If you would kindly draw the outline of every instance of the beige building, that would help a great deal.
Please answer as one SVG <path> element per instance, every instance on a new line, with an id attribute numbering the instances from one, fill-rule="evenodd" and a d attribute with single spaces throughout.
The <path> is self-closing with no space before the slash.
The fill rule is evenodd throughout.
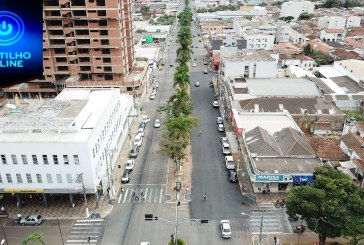
<path id="1" fill-rule="evenodd" d="M 217 34 L 230 33 L 233 31 L 233 24 L 234 23 L 221 20 L 201 20 L 200 22 L 200 26 L 202 33 L 211 34 L 212 32 Z"/>
<path id="2" fill-rule="evenodd" d="M 132 27 L 132 9 L 131 0 L 44 0 L 43 43 L 43 76 L 38 79 L 24 83 L 20 86 L 5 88 L 4 91 L 8 97 L 12 97 L 17 93 L 21 93 L 25 97 L 53 97 L 65 87 L 86 87 L 90 88 L 105 87 L 119 88 L 121 92 L 126 91 L 138 91 L 142 81 L 134 79 L 140 77 L 133 73 L 140 73 L 147 70 L 146 65 L 136 64 L 134 56 L 134 39 Z"/>

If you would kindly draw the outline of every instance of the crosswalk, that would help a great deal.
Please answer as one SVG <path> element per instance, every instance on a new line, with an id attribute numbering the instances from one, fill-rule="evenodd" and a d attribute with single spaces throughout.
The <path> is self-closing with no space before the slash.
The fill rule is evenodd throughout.
<path id="1" fill-rule="evenodd" d="M 284 228 L 284 223 L 286 219 L 284 214 L 281 209 L 276 209 L 273 203 L 258 203 L 256 207 L 252 209 L 249 219 L 249 230 L 254 234 L 259 234 L 261 229 L 263 233 L 268 234 L 272 234 L 276 233 L 283 232 Z"/>
<path id="2" fill-rule="evenodd" d="M 68 238 L 65 244 L 67 245 L 92 244 L 99 244 L 102 236 L 105 222 L 105 220 L 101 218 L 97 219 L 82 219 L 76 220 L 72 227 L 72 229 Z"/>
<path id="3" fill-rule="evenodd" d="M 150 186 L 142 187 L 128 186 L 124 188 L 123 187 L 123 192 L 119 195 L 118 199 L 118 203 L 120 204 L 133 203 L 160 203 L 164 202 L 165 186 L 161 185 L 162 186 Z M 133 195 L 133 191 L 135 191 L 135 195 Z M 143 196 L 142 197 L 141 192 L 143 192 Z"/>

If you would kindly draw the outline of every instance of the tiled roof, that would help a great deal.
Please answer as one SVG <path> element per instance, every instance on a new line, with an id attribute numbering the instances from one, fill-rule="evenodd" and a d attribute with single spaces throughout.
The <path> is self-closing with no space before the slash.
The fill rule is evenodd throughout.
<path id="1" fill-rule="evenodd" d="M 360 131 L 364 132 L 364 122 L 356 122 L 355 125 Z"/>
<path id="2" fill-rule="evenodd" d="M 336 139 L 332 137 L 312 137 L 309 139 L 309 143 L 314 150 L 320 158 L 324 161 L 328 160 L 333 161 L 345 161 L 349 159 L 348 157 L 342 150 L 339 146 L 337 139 Z"/>
<path id="3" fill-rule="evenodd" d="M 347 133 L 341 137 L 341 141 L 345 143 L 346 146 L 350 149 L 360 148 L 360 146 L 364 144 L 364 139 L 359 136 L 352 133 Z"/>
<path id="4" fill-rule="evenodd" d="M 325 29 L 325 32 L 328 33 L 341 33 L 345 31 L 342 29 Z"/>
<path id="5" fill-rule="evenodd" d="M 355 164 L 355 166 L 361 170 L 362 171 L 364 171 L 364 161 L 360 159 L 354 159 L 350 160 Z"/>
<path id="6" fill-rule="evenodd" d="M 316 154 L 315 152 L 309 144 L 307 140 L 303 134 L 297 130 L 289 127 L 285 128 L 284 127 L 281 131 L 274 133 L 274 136 L 276 141 L 284 156 L 315 156 Z"/>
<path id="7" fill-rule="evenodd" d="M 257 127 L 247 132 L 246 131 L 245 138 L 246 142 L 251 153 L 255 153 L 260 156 L 280 156 L 281 152 L 278 146 L 273 137 L 269 132 L 264 129 L 260 127 Z"/>

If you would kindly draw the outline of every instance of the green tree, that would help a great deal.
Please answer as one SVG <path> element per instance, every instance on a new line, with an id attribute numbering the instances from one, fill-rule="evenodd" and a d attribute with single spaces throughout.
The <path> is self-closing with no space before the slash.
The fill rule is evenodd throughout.
<path id="1" fill-rule="evenodd" d="M 322 6 L 322 7 L 327 8 L 339 8 L 341 4 L 340 0 L 326 0 L 326 1 Z"/>
<path id="2" fill-rule="evenodd" d="M 303 50 L 303 54 L 307 56 L 311 56 L 314 52 L 314 51 L 311 45 L 309 44 L 308 44 L 304 46 Z"/>
<path id="3" fill-rule="evenodd" d="M 190 137 L 191 133 L 194 128 L 198 126 L 198 118 L 188 115 L 181 114 L 176 117 L 169 118 L 166 122 L 166 127 L 169 134 L 169 137 L 173 139 L 184 139 L 188 140 Z"/>
<path id="4" fill-rule="evenodd" d="M 303 12 L 303 14 L 302 12 L 298 18 L 298 20 L 310 20 L 312 17 L 312 15 L 306 12 Z"/>
<path id="5" fill-rule="evenodd" d="M 191 99 L 186 89 L 177 89 L 175 94 L 174 94 L 168 99 L 166 103 L 158 108 L 158 112 L 162 112 L 167 114 L 168 117 L 176 117 L 182 113 L 182 114 L 187 115 L 191 115 L 193 107 Z"/>
<path id="6" fill-rule="evenodd" d="M 286 16 L 284 19 L 284 21 L 289 22 L 293 19 L 295 18 L 292 16 Z"/>
<path id="7" fill-rule="evenodd" d="M 327 237 L 336 238 L 334 237 L 347 236 L 357 238 L 364 234 L 364 190 L 360 188 L 345 174 L 327 165 L 315 169 L 314 174 L 315 179 L 308 185 L 295 187 L 287 192 L 287 213 L 290 215 L 299 214 L 302 219 L 306 221 L 308 228 L 319 235 L 320 245 L 324 244 Z"/>
<path id="8" fill-rule="evenodd" d="M 182 65 L 178 67 L 180 67 L 180 70 L 175 73 L 174 76 L 174 80 L 173 87 L 175 88 L 179 87 L 177 88 L 187 89 L 190 85 L 189 70 L 187 66 L 188 65 Z"/>
<path id="9" fill-rule="evenodd" d="M 144 15 L 149 13 L 150 8 L 146 6 L 144 6 L 140 8 L 140 13 L 144 14 Z"/>
<path id="10" fill-rule="evenodd" d="M 27 236 L 23 241 L 23 245 L 28 245 L 29 242 L 45 244 L 42 239 L 43 235 L 42 232 L 37 231 L 37 232 L 32 233 Z"/>

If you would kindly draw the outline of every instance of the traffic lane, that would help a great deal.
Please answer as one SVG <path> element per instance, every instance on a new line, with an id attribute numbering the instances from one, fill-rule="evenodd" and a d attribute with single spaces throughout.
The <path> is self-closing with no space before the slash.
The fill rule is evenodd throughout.
<path id="1" fill-rule="evenodd" d="M 201 87 L 191 89 L 191 91 L 194 108 L 193 114 L 200 118 L 200 128 L 203 134 L 200 136 L 195 132 L 192 136 L 192 149 L 193 159 L 192 182 L 192 210 L 191 214 L 193 218 L 202 218 L 206 217 L 216 219 L 232 217 L 236 217 L 241 214 L 236 211 L 241 208 L 242 199 L 238 185 L 229 182 L 227 173 L 221 148 L 220 137 L 226 134 L 217 132 L 216 117 L 221 116 L 218 109 L 212 107 L 212 101 L 216 99 L 214 95 L 213 89 L 209 87 L 209 79 L 202 79 L 205 77 L 210 77 L 199 72 L 191 72 L 191 78 L 197 81 L 201 81 Z M 205 203 L 202 197 L 206 191 L 209 200 Z"/>

